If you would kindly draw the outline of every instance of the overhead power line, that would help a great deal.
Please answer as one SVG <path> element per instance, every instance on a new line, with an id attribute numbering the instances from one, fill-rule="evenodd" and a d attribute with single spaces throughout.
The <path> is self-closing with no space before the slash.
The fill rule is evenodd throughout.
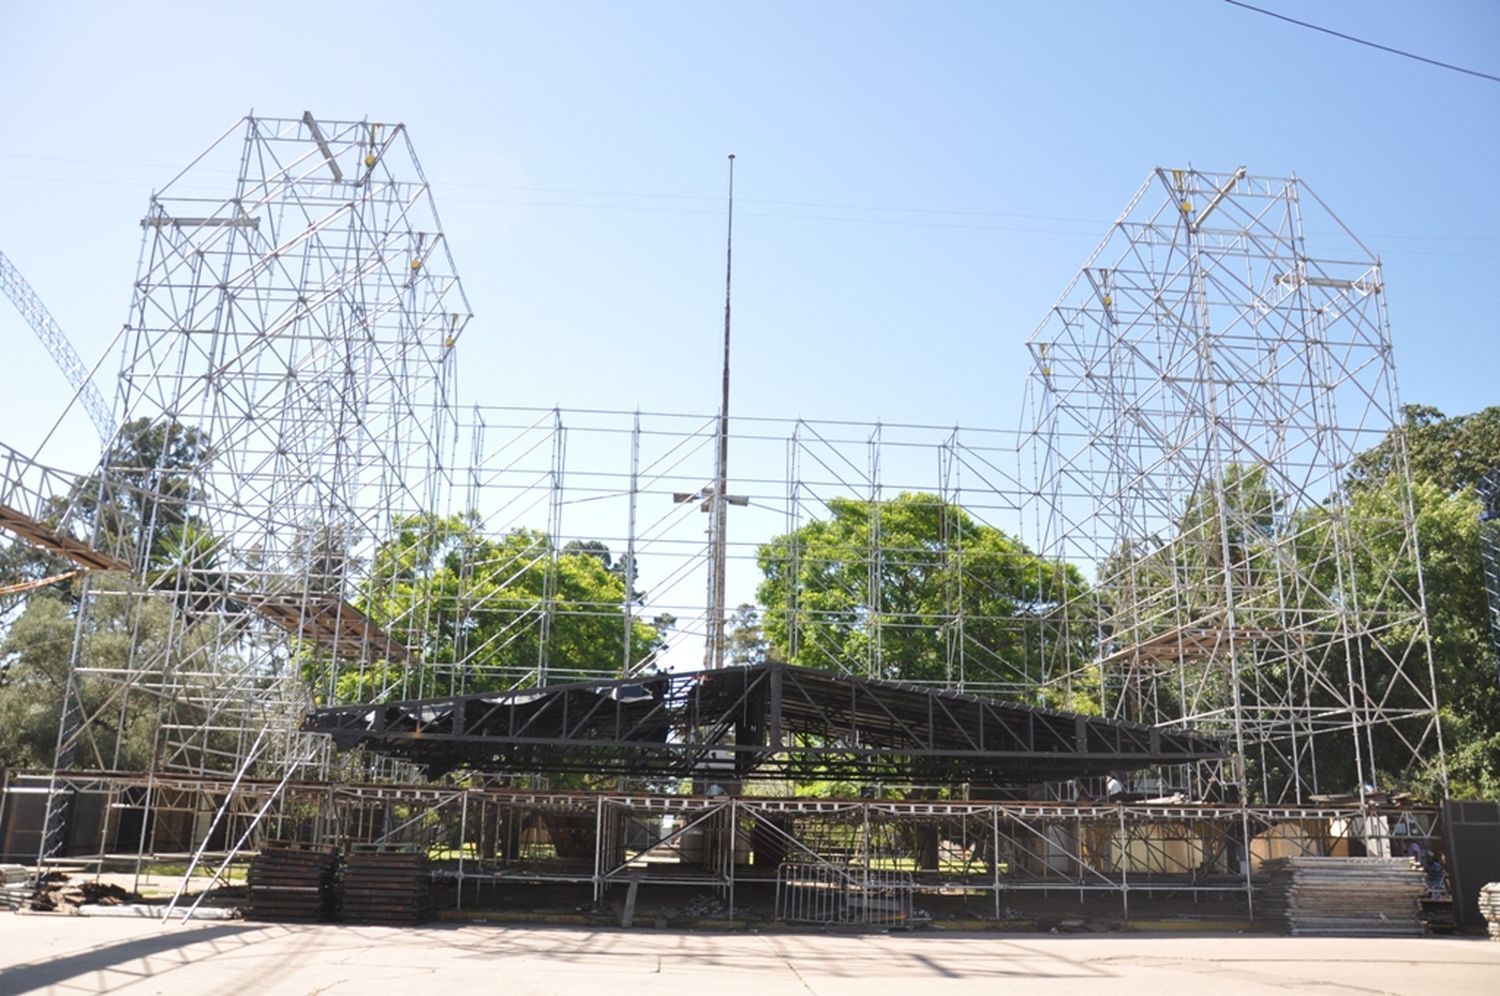
<path id="1" fill-rule="evenodd" d="M 1494 75 L 1429 58 L 1410 52 L 1356 37 L 1348 34 L 1300 20 L 1237 0 L 1224 0 L 1229 4 L 1296 25 L 1389 53 L 1453 71 L 1500 83 L 1500 76 Z"/>

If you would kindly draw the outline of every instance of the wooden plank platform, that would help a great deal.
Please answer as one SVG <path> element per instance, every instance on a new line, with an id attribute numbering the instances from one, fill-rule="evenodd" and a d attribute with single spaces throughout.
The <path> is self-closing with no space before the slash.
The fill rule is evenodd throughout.
<path id="1" fill-rule="evenodd" d="M 119 558 L 103 552 L 16 509 L 0 504 L 0 527 L 13 533 L 32 544 L 60 555 L 81 566 L 93 570 L 119 571 L 128 573 L 132 570 L 131 565 Z"/>

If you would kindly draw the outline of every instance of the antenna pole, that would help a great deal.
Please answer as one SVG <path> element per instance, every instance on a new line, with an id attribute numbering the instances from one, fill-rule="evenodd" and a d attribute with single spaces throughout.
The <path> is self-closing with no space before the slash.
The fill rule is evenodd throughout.
<path id="1" fill-rule="evenodd" d="M 735 154 L 729 154 L 729 180 L 723 351 L 722 391 L 716 452 L 716 481 L 712 500 L 713 506 L 712 583 L 706 667 L 715 670 L 723 666 L 725 651 L 725 580 L 726 562 L 728 421 L 730 390 L 731 300 L 734 170 Z"/>

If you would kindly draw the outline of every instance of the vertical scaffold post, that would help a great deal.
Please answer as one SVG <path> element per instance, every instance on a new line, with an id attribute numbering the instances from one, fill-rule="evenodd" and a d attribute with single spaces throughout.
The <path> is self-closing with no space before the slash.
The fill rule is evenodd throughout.
<path id="1" fill-rule="evenodd" d="M 457 909 L 462 911 L 463 905 L 463 892 L 465 880 L 465 855 L 467 844 L 467 831 L 469 796 L 470 792 L 466 789 L 463 794 L 461 805 L 461 815 L 458 848 L 459 855 L 458 860 Z"/>
<path id="2" fill-rule="evenodd" d="M 604 829 L 604 815 L 605 799 L 603 795 L 598 795 L 595 801 L 595 856 L 593 880 L 594 901 L 597 903 L 603 900 L 604 880 L 603 875 L 605 838 Z"/>

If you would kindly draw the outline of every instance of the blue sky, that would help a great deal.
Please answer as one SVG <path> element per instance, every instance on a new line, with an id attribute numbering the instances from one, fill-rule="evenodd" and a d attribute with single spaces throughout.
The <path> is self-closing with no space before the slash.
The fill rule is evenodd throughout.
<path id="1" fill-rule="evenodd" d="M 463 342 L 461 392 L 482 403 L 710 412 L 717 406 L 726 152 L 737 153 L 734 411 L 743 414 L 1015 426 L 1028 362 L 1022 343 L 1151 168 L 1183 164 L 1301 177 L 1383 258 L 1403 399 L 1461 414 L 1500 401 L 1494 275 L 1500 263 L 1500 85 L 1395 57 L 1210 0 L 1127 3 L 382 3 L 60 3 L 10 0 L 0 7 L 1 248 L 20 266 L 89 363 L 97 358 L 126 316 L 147 196 L 245 112 L 406 122 L 433 187 L 476 317 Z M 1484 0 L 1430 3 L 1263 0 L 1271 9 L 1425 55 L 1500 75 L 1500 4 Z M 37 445 L 69 394 L 64 379 L 9 306 L 0 309 L 2 441 L 27 450 Z M 77 415 L 42 455 L 67 467 L 89 462 L 92 433 Z"/>

